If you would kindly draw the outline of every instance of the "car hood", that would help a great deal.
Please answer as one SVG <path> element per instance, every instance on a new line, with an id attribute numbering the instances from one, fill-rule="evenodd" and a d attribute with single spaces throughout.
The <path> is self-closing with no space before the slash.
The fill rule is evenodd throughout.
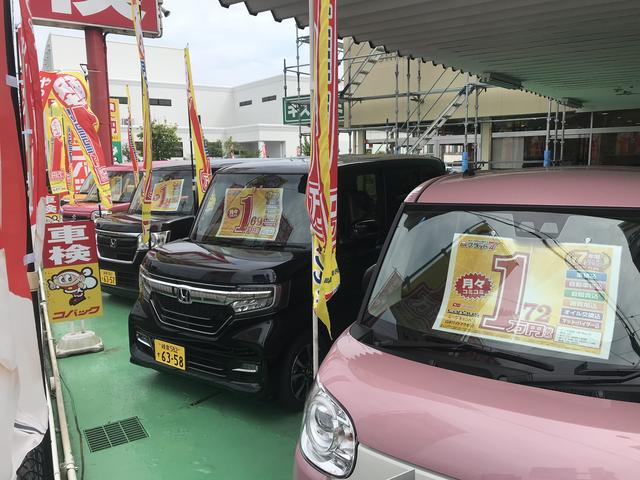
<path id="1" fill-rule="evenodd" d="M 512 480 L 620 480 L 637 478 L 640 471 L 640 404 L 600 399 L 491 380 L 430 366 L 378 351 L 359 342 L 347 332 L 336 342 L 318 374 L 321 382 L 347 410 L 354 422 L 358 441 L 384 454 L 435 473 L 467 480 L 507 479 Z"/>
<path id="2" fill-rule="evenodd" d="M 309 266 L 310 253 L 304 250 L 296 251 L 269 250 L 196 244 L 190 241 L 175 241 L 149 252 L 143 264 L 150 274 L 181 281 L 213 285 L 266 284 L 280 283 L 291 278 L 298 271 Z"/>
<path id="3" fill-rule="evenodd" d="M 99 219 L 96 224 L 96 229 L 105 231 L 116 232 L 138 233 L 142 232 L 141 215 L 139 214 L 119 213 Z M 163 216 L 155 215 L 151 217 L 151 231 L 170 230 L 172 224 L 194 219 L 192 216 Z"/>

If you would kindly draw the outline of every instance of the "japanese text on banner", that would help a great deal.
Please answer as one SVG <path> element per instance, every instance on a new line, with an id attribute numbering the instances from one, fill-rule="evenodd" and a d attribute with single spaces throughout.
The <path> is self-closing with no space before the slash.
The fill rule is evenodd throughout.
<path id="1" fill-rule="evenodd" d="M 45 232 L 44 267 L 44 276 L 49 316 L 52 322 L 58 322 L 78 320 L 99 316 L 103 314 L 95 235 L 95 228 L 93 222 L 75 222 L 47 224 Z"/>
<path id="2" fill-rule="evenodd" d="M 142 213 L 141 217 L 142 229 L 142 243 L 148 243 L 150 239 L 151 216 L 153 195 L 152 180 L 152 139 L 148 84 L 146 62 L 146 58 L 143 39 L 140 0 L 131 0 L 131 12 L 141 69 L 141 81 L 143 116 L 143 155 L 144 171 L 142 197 Z"/>
<path id="3" fill-rule="evenodd" d="M 433 329 L 561 352 L 605 359 L 609 357 L 614 327 L 621 254 L 620 247 L 607 245 L 562 243 L 543 245 L 535 239 L 516 239 L 464 234 L 455 234 L 443 302 Z"/>
<path id="4" fill-rule="evenodd" d="M 190 57 L 188 48 L 185 48 L 184 53 L 186 70 L 187 88 L 188 110 L 189 121 L 191 130 L 191 139 L 194 157 L 198 203 L 202 203 L 212 175 L 211 168 L 206 152 L 203 134 L 197 109 L 195 96 L 195 92 L 192 79 Z"/>
<path id="5" fill-rule="evenodd" d="M 323 322 L 330 334 L 331 329 L 327 302 L 339 288 L 340 278 L 336 257 L 337 219 L 337 209 L 338 113 L 337 34 L 337 0 L 313 0 L 314 14 L 314 99 L 312 103 L 312 129 L 311 156 L 307 189 L 307 208 L 310 217 L 313 249 L 312 274 L 313 306 L 315 314 Z"/>

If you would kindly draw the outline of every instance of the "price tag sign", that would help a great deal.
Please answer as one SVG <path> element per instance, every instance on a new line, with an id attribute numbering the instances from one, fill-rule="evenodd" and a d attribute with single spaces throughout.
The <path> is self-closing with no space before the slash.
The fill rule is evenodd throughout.
<path id="1" fill-rule="evenodd" d="M 605 359 L 609 357 L 615 321 L 621 250 L 619 246 L 549 242 L 545 244 L 535 239 L 516 239 L 464 234 L 455 234 L 443 301 L 433 328 L 437 330 L 574 354 Z"/>
<path id="2" fill-rule="evenodd" d="M 160 212 L 176 212 L 180 206 L 180 202 L 182 198 L 182 194 L 184 179 L 175 179 L 159 182 L 154 185 L 152 204 L 152 210 Z"/>
<path id="3" fill-rule="evenodd" d="M 225 193 L 224 214 L 222 221 L 217 233 L 217 237 L 228 238 L 239 238 L 274 241 L 278 234 L 283 209 L 282 202 L 283 188 L 228 188 Z"/>

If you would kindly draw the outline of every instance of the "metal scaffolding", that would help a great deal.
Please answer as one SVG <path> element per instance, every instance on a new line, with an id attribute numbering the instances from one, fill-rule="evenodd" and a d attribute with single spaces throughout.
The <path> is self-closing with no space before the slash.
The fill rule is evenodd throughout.
<path id="1" fill-rule="evenodd" d="M 397 53 L 387 53 L 378 48 L 370 48 L 367 44 L 350 41 L 339 44 L 339 65 L 341 69 L 341 90 L 340 95 L 345 114 L 339 132 L 348 134 L 348 153 L 363 153 L 362 143 L 366 138 L 366 132 L 384 132 L 384 139 L 375 142 L 378 146 L 377 150 L 371 152 L 421 153 L 455 112 L 464 105 L 466 110 L 465 121 L 465 149 L 467 145 L 467 133 L 469 126 L 469 103 L 471 95 L 475 95 L 475 115 L 473 135 L 473 160 L 478 164 L 478 95 L 489 86 L 468 80 L 463 89 L 451 86 L 460 78 L 460 72 L 456 73 L 450 81 L 445 77 L 446 68 L 427 89 L 423 89 L 422 62 L 418 62 L 415 83 L 417 88 L 412 89 L 412 59 L 406 59 L 406 88 L 401 91 L 400 84 L 401 75 L 400 58 Z M 299 110 L 309 105 L 309 99 L 300 95 L 302 78 L 309 76 L 309 64 L 301 63 L 301 49 L 309 43 L 309 36 L 302 35 L 296 27 L 296 62 L 292 65 L 284 61 L 284 92 L 289 105 L 294 105 Z M 394 118 L 383 126 L 354 127 L 352 114 L 354 106 L 365 102 L 385 99 L 394 100 L 395 109 Z M 356 95 L 367 76 L 381 60 L 391 60 L 395 62 L 395 88 L 392 93 L 379 95 Z M 298 114 L 298 124 L 299 149 L 302 153 L 304 140 L 309 134 L 303 127 L 308 126 Z M 288 74 L 294 74 L 296 81 L 296 98 L 287 97 L 289 87 L 287 78 Z M 406 100 L 406 120 L 400 121 L 400 100 L 403 96 Z M 443 110 L 441 101 L 446 94 L 455 94 L 454 102 L 447 103 Z M 361 135 L 354 142 L 354 134 L 365 132 Z M 426 103 L 429 96 L 434 96 L 435 100 Z M 458 100 L 462 91 L 464 102 Z"/>

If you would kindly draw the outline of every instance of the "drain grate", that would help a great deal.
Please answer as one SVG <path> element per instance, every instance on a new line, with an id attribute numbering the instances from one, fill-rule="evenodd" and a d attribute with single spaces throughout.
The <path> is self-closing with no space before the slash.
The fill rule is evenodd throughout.
<path id="1" fill-rule="evenodd" d="M 84 434 L 91 452 L 95 452 L 131 442 L 145 438 L 148 438 L 148 434 L 141 423 L 138 417 L 131 417 L 131 418 L 84 430 Z"/>

